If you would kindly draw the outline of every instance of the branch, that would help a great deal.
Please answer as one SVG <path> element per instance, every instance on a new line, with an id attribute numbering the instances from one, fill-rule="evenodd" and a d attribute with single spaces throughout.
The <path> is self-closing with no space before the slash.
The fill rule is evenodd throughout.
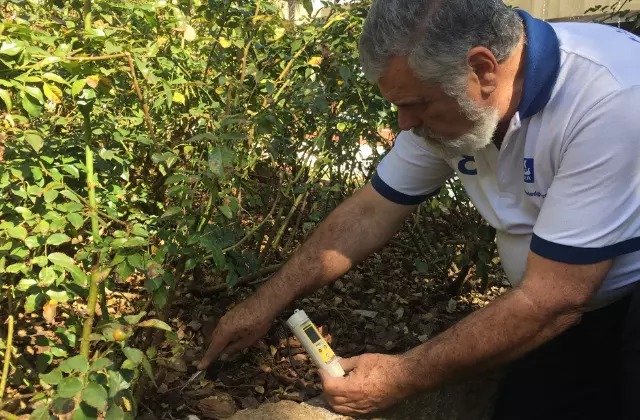
<path id="1" fill-rule="evenodd" d="M 13 331 L 14 327 L 14 320 L 13 315 L 9 315 L 7 321 L 8 325 L 8 329 L 6 347 L 3 367 L 2 376 L 0 383 L 0 399 L 3 398 L 7 380 L 11 358 L 12 352 Z"/>
<path id="2" fill-rule="evenodd" d="M 235 287 L 243 286 L 244 285 L 255 281 L 265 276 L 275 273 L 283 267 L 284 263 L 278 264 L 261 269 L 254 273 L 243 277 L 238 280 Z M 203 295 L 209 295 L 218 293 L 228 289 L 227 285 L 223 283 L 206 289 L 199 289 L 195 287 L 189 289 L 189 291 L 195 293 Z"/>

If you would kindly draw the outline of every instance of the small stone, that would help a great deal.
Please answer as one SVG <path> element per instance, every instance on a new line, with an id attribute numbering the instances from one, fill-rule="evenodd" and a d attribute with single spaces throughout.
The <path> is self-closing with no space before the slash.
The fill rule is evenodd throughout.
<path id="1" fill-rule="evenodd" d="M 193 320 L 187 324 L 187 327 L 191 328 L 192 330 L 197 331 L 201 329 L 202 325 L 201 323 L 195 320 Z"/>
<path id="2" fill-rule="evenodd" d="M 158 394 L 163 394 L 167 392 L 168 392 L 168 387 L 166 383 L 162 383 L 158 388 L 157 390 Z"/>
<path id="3" fill-rule="evenodd" d="M 428 339 L 429 338 L 428 335 L 420 335 L 419 337 L 418 335 L 418 340 L 422 343 L 426 342 Z"/>
<path id="4" fill-rule="evenodd" d="M 340 290 L 344 288 L 344 285 L 342 281 L 338 280 L 333 284 L 334 289 Z"/>

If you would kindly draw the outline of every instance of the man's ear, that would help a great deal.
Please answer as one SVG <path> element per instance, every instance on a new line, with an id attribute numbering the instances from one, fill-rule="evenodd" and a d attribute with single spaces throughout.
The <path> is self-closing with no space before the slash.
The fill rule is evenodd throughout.
<path id="1" fill-rule="evenodd" d="M 476 84 L 480 91 L 482 97 L 486 99 L 487 96 L 494 92 L 497 87 L 497 78 L 498 63 L 493 53 L 485 47 L 474 47 L 468 54 L 467 59 L 467 63 L 472 71 L 470 75 L 472 85 Z"/>

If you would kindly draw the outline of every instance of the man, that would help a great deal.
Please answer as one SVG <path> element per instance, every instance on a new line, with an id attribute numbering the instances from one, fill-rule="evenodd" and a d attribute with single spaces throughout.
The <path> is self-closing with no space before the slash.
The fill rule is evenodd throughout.
<path id="1" fill-rule="evenodd" d="M 401 355 L 366 354 L 341 361 L 348 375 L 337 379 L 320 372 L 326 399 L 337 412 L 353 415 L 372 412 L 389 406 L 417 392 L 431 390 L 448 380 L 509 364 L 495 409 L 494 419 L 640 419 L 640 292 L 633 296 L 640 269 L 640 39 L 616 28 L 586 23 L 549 24 L 508 8 L 500 0 L 374 0 L 359 44 L 364 73 L 397 108 L 401 132 L 389 154 L 385 156 L 371 182 L 335 210 L 282 269 L 254 295 L 221 318 L 200 368 L 206 367 L 212 360 L 250 345 L 266 334 L 275 316 L 297 298 L 330 283 L 387 242 L 419 203 L 438 191 L 442 182 L 457 173 L 478 211 L 498 231 L 497 242 L 504 269 L 515 288 L 430 341 Z"/>

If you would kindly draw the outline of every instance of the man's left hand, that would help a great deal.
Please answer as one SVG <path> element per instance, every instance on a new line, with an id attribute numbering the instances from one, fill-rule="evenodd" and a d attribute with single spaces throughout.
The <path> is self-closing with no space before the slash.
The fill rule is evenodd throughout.
<path id="1" fill-rule="evenodd" d="M 321 369 L 319 373 L 322 381 L 325 401 L 338 413 L 349 415 L 368 414 L 388 407 L 400 401 L 411 393 L 411 389 L 406 385 L 408 372 L 404 366 L 404 359 L 400 356 L 377 354 L 365 354 L 358 356 L 339 360 L 347 375 L 339 378 L 332 377 Z"/>

